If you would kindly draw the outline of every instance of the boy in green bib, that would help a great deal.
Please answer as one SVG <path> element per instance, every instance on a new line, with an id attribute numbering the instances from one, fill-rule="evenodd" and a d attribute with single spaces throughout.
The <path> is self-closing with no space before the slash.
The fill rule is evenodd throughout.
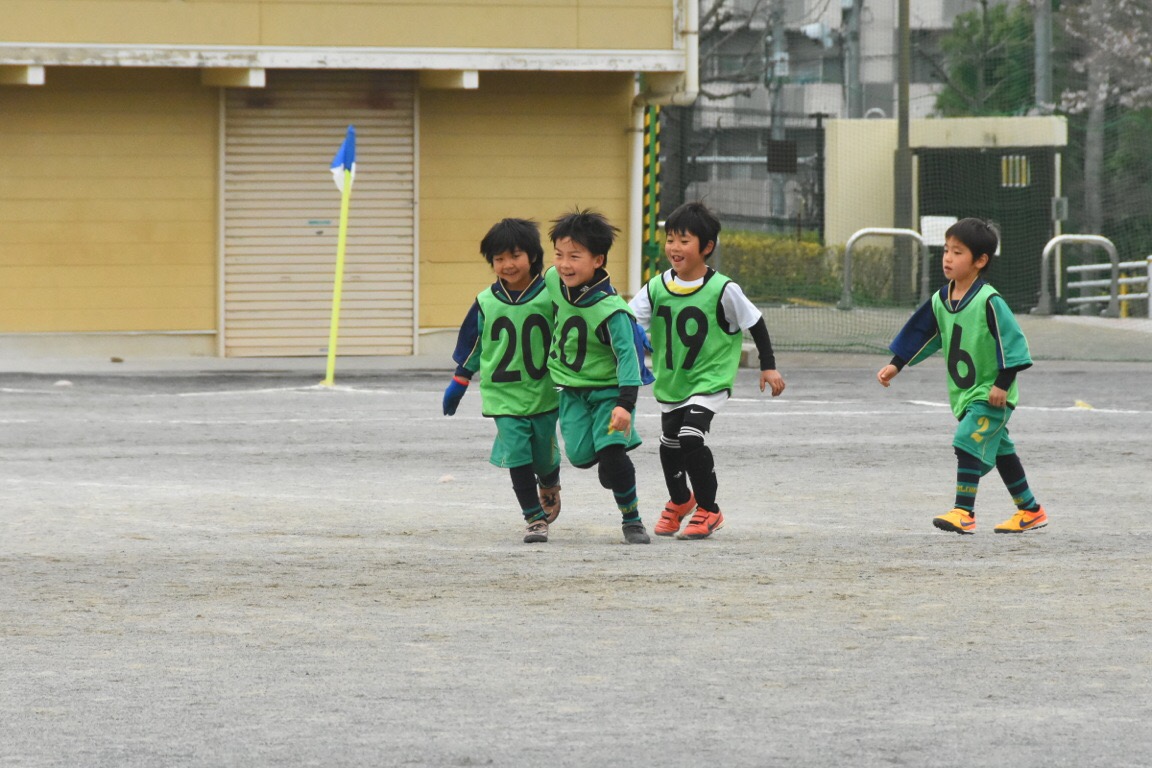
<path id="1" fill-rule="evenodd" d="M 980 479 L 995 466 L 1018 508 L 1014 516 L 992 529 L 997 533 L 1020 533 L 1045 527 L 1049 518 L 1034 497 L 1006 425 L 1018 401 L 1017 373 L 1032 366 L 1027 340 L 1004 300 L 982 277 L 998 248 L 999 234 L 987 221 L 967 217 L 953 224 L 946 232 L 942 268 L 949 282 L 914 313 L 889 347 L 895 357 L 876 374 L 879 381 L 886 388 L 905 365 L 914 365 L 943 349 L 947 363 L 949 395 L 952 411 L 959 423 L 952 440 L 958 462 L 954 509 L 932 520 L 937 529 L 963 534 L 974 534 L 976 527 L 974 505 Z"/>
<path id="2" fill-rule="evenodd" d="M 729 398 L 739 366 L 745 330 L 749 330 L 756 345 L 760 364 L 759 386 L 762 393 L 769 386 L 773 397 L 782 394 L 786 384 L 776 368 L 770 337 L 761 311 L 749 301 L 736 283 L 706 265 L 718 241 L 721 223 L 701 202 L 689 202 L 677 208 L 667 217 L 665 252 L 672 268 L 652 278 L 630 303 L 639 324 L 651 333 L 654 382 L 653 392 L 663 413 L 659 455 L 670 497 L 653 531 L 658 535 L 703 540 L 724 525 L 724 517 L 716 501 L 718 486 L 713 455 L 705 441 L 712 419 Z M 689 513 L 692 517 L 681 533 L 680 526 Z"/>
<path id="3" fill-rule="evenodd" d="M 622 516 L 622 531 L 627 544 L 647 544 L 651 542 L 639 515 L 635 467 L 626 453 L 642 443 L 633 426 L 633 413 L 642 379 L 631 310 L 612 286 L 604 266 L 618 230 L 599 213 L 578 210 L 554 220 L 549 233 L 555 252 L 554 267 L 545 273 L 545 282 L 556 308 L 551 351 L 548 364 L 553 381 L 559 388 L 559 420 L 567 457 L 577 469 L 597 466 L 600 485 L 611 490 Z"/>
<path id="4" fill-rule="evenodd" d="M 443 414 L 453 416 L 475 372 L 481 372 L 482 415 L 493 418 L 498 432 L 490 456 L 491 464 L 509 470 L 514 491 L 526 522 L 525 543 L 547 543 L 549 526 L 560 513 L 559 452 L 556 437 L 559 398 L 548 371 L 553 305 L 543 280 L 543 252 L 538 225 L 528 220 L 507 218 L 492 227 L 479 245 L 482 254 L 492 267 L 498 279 L 478 295 L 461 326 L 453 358 L 458 366 L 443 398 Z"/>

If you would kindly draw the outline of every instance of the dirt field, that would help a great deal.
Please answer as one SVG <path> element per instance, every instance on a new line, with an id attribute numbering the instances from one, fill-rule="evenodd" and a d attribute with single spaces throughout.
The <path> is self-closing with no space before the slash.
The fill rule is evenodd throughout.
<path id="1" fill-rule="evenodd" d="M 1148 522 L 1152 453 L 1152 364 L 1044 363 L 1021 375 L 1022 403 L 1010 426 L 1050 527 L 1021 537 L 991 534 L 1013 507 L 995 473 L 981 483 L 977 536 L 936 532 L 929 519 L 950 507 L 955 476 L 940 360 L 905 371 L 887 391 L 872 378 L 884 357 L 782 355 L 779 359 L 790 388 L 776 401 L 755 392 L 752 371 L 742 371 L 737 397 L 715 421 L 712 436 L 728 526 L 706 541 L 624 546 L 610 496 L 591 473 L 564 468 L 563 512 L 547 545 L 525 545 L 507 474 L 486 464 L 493 431 L 470 391 L 455 418 L 438 415 L 446 371 L 356 370 L 327 391 L 301 365 L 250 370 L 0 373 L 0 765 L 9 766 L 837 766 L 1148 766 L 1152 758 L 1152 525 Z M 657 462 L 657 406 L 646 393 L 639 404 L 638 488 L 649 527 L 666 498 Z"/>

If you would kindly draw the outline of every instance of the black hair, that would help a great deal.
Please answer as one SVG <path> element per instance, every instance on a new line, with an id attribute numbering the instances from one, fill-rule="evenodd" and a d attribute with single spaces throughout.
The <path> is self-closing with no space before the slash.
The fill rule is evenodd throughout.
<path id="1" fill-rule="evenodd" d="M 549 235 L 553 243 L 566 237 L 588 249 L 594 255 L 604 256 L 606 264 L 608 253 L 619 231 L 617 227 L 610 224 L 602 214 L 589 210 L 577 209 L 554 220 Z"/>
<path id="2" fill-rule="evenodd" d="M 527 254 L 530 261 L 530 273 L 534 276 L 541 274 L 543 270 L 543 248 L 541 244 L 539 227 L 534 221 L 516 218 L 505 218 L 491 227 L 480 243 L 480 251 L 491 266 L 496 255 L 519 250 Z"/>
<path id="3" fill-rule="evenodd" d="M 998 248 L 999 240 L 999 232 L 997 227 L 993 222 L 978 218 L 969 217 L 957 221 L 948 228 L 945 233 L 945 238 L 954 238 L 966 246 L 972 254 L 974 260 L 983 255 L 987 255 L 988 259 L 985 265 L 980 271 L 981 273 L 991 266 L 992 260 Z"/>
<path id="4" fill-rule="evenodd" d="M 695 201 L 685 203 L 675 209 L 667 218 L 664 225 L 665 233 L 674 234 L 689 234 L 698 238 L 702 253 L 709 243 L 713 243 L 713 249 L 703 256 L 706 260 L 715 252 L 715 248 L 721 228 L 721 223 L 717 218 L 702 202 Z"/>

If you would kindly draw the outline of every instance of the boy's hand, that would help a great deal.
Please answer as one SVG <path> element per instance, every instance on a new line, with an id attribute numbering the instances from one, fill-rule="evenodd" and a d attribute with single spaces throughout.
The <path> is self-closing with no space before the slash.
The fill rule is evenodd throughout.
<path id="1" fill-rule="evenodd" d="M 442 405 L 444 415 L 454 415 L 460 402 L 466 391 L 469 381 L 460 376 L 454 376 L 452 380 L 445 390 Z"/>
<path id="2" fill-rule="evenodd" d="M 996 386 L 993 386 L 989 393 L 988 400 L 989 406 L 1000 408 L 1005 407 L 1007 394 L 1006 390 Z"/>
<path id="3" fill-rule="evenodd" d="M 899 372 L 895 365 L 889 364 L 878 371 L 877 376 L 879 383 L 885 387 L 889 387 L 892 380 Z"/>
<path id="4" fill-rule="evenodd" d="M 632 420 L 631 413 L 621 406 L 616 406 L 611 413 L 609 428 L 609 433 L 618 432 L 626 434 L 630 432 L 631 420 Z"/>
<path id="5" fill-rule="evenodd" d="M 633 328 L 634 344 L 636 348 L 640 370 L 641 382 L 642 385 L 649 385 L 655 382 L 655 378 L 646 364 L 646 352 L 652 351 L 650 343 L 645 332 L 641 326 L 633 319 Z"/>
<path id="6" fill-rule="evenodd" d="M 785 389 L 786 385 L 784 379 L 778 371 L 774 370 L 764 370 L 760 372 L 760 391 L 764 392 L 767 386 L 771 388 L 771 393 L 773 397 L 779 396 Z"/>

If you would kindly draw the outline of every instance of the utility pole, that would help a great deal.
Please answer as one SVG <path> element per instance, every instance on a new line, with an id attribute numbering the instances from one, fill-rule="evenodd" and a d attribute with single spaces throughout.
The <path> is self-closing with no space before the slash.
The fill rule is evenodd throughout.
<path id="1" fill-rule="evenodd" d="M 898 25 L 898 94 L 897 146 L 894 165 L 894 227 L 913 229 L 913 193 L 912 158 L 909 132 L 909 85 L 911 69 L 910 0 L 899 0 Z M 912 255 L 911 243 L 908 238 L 900 238 L 895 247 L 893 286 L 894 299 L 901 302 L 908 300 L 913 296 Z"/>
<path id="2" fill-rule="evenodd" d="M 863 96 L 860 71 L 861 63 L 860 24 L 864 0 L 851 0 L 851 8 L 845 7 L 843 18 L 845 22 L 844 45 L 846 102 L 848 118 L 858 119 L 863 117 Z"/>
<path id="3" fill-rule="evenodd" d="M 789 65 L 786 34 L 784 27 L 784 13 L 783 0 L 773 0 L 771 12 L 771 77 L 768 85 L 771 90 L 771 137 L 773 141 L 783 141 L 786 136 L 782 113 L 782 95 L 784 83 L 789 74 Z M 770 214 L 774 219 L 783 220 L 786 214 L 785 175 L 780 173 L 771 173 L 770 177 L 771 193 L 771 209 Z"/>
<path id="4" fill-rule="evenodd" d="M 1040 112 L 1047 114 L 1052 111 L 1053 101 L 1052 72 L 1051 54 L 1052 50 L 1052 0 L 1037 0 L 1034 9 L 1034 26 L 1035 48 L 1034 57 L 1035 79 L 1035 105 Z"/>

